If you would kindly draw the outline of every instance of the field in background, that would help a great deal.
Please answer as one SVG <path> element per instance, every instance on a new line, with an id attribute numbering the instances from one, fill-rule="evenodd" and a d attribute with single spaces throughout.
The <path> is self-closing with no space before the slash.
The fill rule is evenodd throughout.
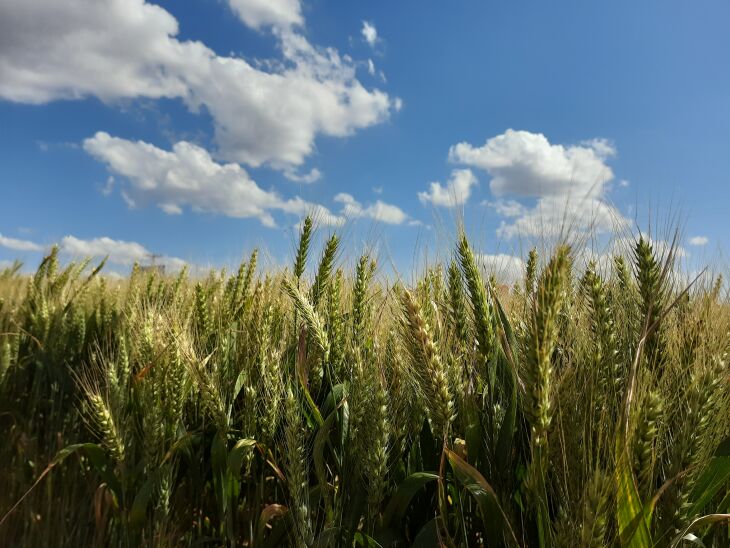
<path id="1" fill-rule="evenodd" d="M 0 538 L 5 545 L 46 546 L 353 546 L 645 546 L 703 542 L 705 546 L 729 546 L 730 480 L 730 311 L 719 279 L 711 286 L 679 285 L 670 248 L 659 254 L 641 237 L 627 254 L 579 271 L 575 259 L 581 250 L 559 245 L 548 257 L 530 253 L 523 279 L 508 291 L 484 274 L 465 236 L 457 238 L 451 263 L 433 265 L 413 288 L 378 280 L 376 262 L 365 254 L 350 272 L 338 267 L 339 238 L 329 238 L 320 257 L 308 256 L 313 227 L 307 220 L 292 269 L 265 275 L 257 273 L 255 252 L 231 277 L 215 271 L 201 281 L 136 270 L 125 280 L 104 279 L 84 263 L 60 268 L 55 250 L 30 277 L 8 268 L 0 277 Z"/>

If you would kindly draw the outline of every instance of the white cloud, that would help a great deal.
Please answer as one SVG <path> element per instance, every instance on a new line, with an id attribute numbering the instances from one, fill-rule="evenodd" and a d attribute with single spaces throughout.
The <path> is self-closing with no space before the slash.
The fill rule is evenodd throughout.
<path id="1" fill-rule="evenodd" d="M 476 257 L 487 273 L 494 274 L 498 282 L 511 285 L 518 281 L 523 277 L 525 266 L 524 261 L 520 258 L 515 256 L 504 254 L 497 254 L 493 255 L 485 254 L 480 254 Z"/>
<path id="2" fill-rule="evenodd" d="M 457 169 L 453 170 L 450 178 L 446 185 L 442 186 L 440 182 L 433 182 L 429 183 L 429 190 L 424 192 L 418 192 L 418 198 L 423 204 L 430 203 L 436 206 L 452 207 L 464 204 L 468 199 L 471 193 L 472 187 L 478 184 L 478 180 L 470 169 Z"/>
<path id="3" fill-rule="evenodd" d="M 93 95 L 106 102 L 135 98 L 181 98 L 191 111 L 198 112 L 203 107 L 212 116 L 221 158 L 257 166 L 265 163 L 277 168 L 301 165 L 312 152 L 317 135 L 341 137 L 385 120 L 397 104 L 383 91 L 366 89 L 356 78 L 354 62 L 341 58 L 334 48 L 317 48 L 287 26 L 301 20 L 297 1 L 239 0 L 231 5 L 250 26 L 275 25 L 283 57 L 280 62 L 251 63 L 240 57 L 219 56 L 202 42 L 177 40 L 178 24 L 173 16 L 161 7 L 138 0 L 64 0 L 5 0 L 0 3 L 0 98 L 23 103 L 43 103 L 60 99 L 77 99 Z"/>
<path id="4" fill-rule="evenodd" d="M 373 61 L 371 60 L 373 59 L 368 59 L 367 62 L 368 70 L 368 72 L 371 76 L 376 74 L 376 69 Z"/>
<path id="5" fill-rule="evenodd" d="M 573 195 L 577 197 L 600 196 L 606 183 L 613 178 L 613 172 L 605 163 L 606 159 L 615 154 L 615 150 L 606 140 L 594 140 L 567 147 L 550 143 L 544 135 L 509 129 L 504 134 L 488 139 L 482 147 L 475 147 L 465 142 L 452 146 L 449 152 L 449 161 L 485 170 L 491 175 L 490 189 L 495 196 L 512 195 L 528 197 L 560 196 Z"/>
<path id="6" fill-rule="evenodd" d="M 408 215 L 398 207 L 378 200 L 374 203 L 364 207 L 349 194 L 345 193 L 340 193 L 335 196 L 334 200 L 344 205 L 340 213 L 343 216 L 349 218 L 359 218 L 364 217 L 390 224 L 401 224 L 409 220 Z"/>
<path id="7" fill-rule="evenodd" d="M 111 195 L 113 191 L 116 182 L 113 176 L 109 175 L 106 181 L 106 182 L 101 189 L 101 191 L 102 195 L 107 196 Z"/>
<path id="8" fill-rule="evenodd" d="M 495 209 L 498 214 L 505 217 L 518 217 L 526 213 L 527 209 L 524 205 L 514 200 L 498 200 L 494 202 L 484 201 L 482 204 Z"/>
<path id="9" fill-rule="evenodd" d="M 294 182 L 305 184 L 310 184 L 319 180 L 323 176 L 320 170 L 316 168 L 312 168 L 308 173 L 301 173 L 294 169 L 285 169 L 284 173 L 283 173 L 286 178 Z"/>
<path id="10" fill-rule="evenodd" d="M 24 240 L 7 237 L 0 234 L 0 247 L 3 247 L 17 251 L 42 251 L 43 247 L 36 243 L 28 240 Z"/>
<path id="11" fill-rule="evenodd" d="M 597 234 L 617 231 L 626 226 L 626 220 L 616 208 L 602 200 L 588 197 L 584 198 L 560 197 L 541 197 L 533 208 L 527 208 L 510 223 L 503 221 L 497 230 L 497 236 L 505 238 L 511 238 L 517 236 L 539 236 L 550 237 L 567 236 L 578 232 L 591 231 Z"/>
<path id="12" fill-rule="evenodd" d="M 63 254 L 79 258 L 93 257 L 98 258 L 109 256 L 109 262 L 120 265 L 131 265 L 135 262 L 149 262 L 153 254 L 139 243 L 113 239 L 106 237 L 101 237 L 88 240 L 80 239 L 71 235 L 67 235 L 58 242 L 59 250 Z M 0 246 L 19 251 L 28 251 L 37 252 L 44 251 L 45 247 L 31 241 L 7 238 L 0 235 Z M 157 263 L 173 269 L 178 269 L 187 263 L 181 259 L 162 255 L 154 257 Z"/>
<path id="13" fill-rule="evenodd" d="M 511 196 L 533 200 L 528 204 L 513 199 L 488 202 L 501 216 L 513 219 L 509 222 L 503 221 L 497 231 L 498 236 L 508 238 L 519 236 L 556 236 L 589 230 L 598 233 L 611 232 L 626 225 L 627 221 L 620 212 L 605 199 L 614 174 L 606 162 L 616 154 L 615 147 L 606 139 L 593 139 L 569 146 L 551 144 L 543 134 L 509 129 L 504 133 L 487 140 L 483 146 L 477 147 L 465 142 L 452 146 L 449 151 L 449 161 L 486 171 L 491 177 L 490 190 L 495 197 Z"/>
<path id="14" fill-rule="evenodd" d="M 121 139 L 100 131 L 93 137 L 85 140 L 83 144 L 85 150 L 99 160 L 107 164 L 111 171 L 126 178 L 130 184 L 124 189 L 124 197 L 133 205 L 156 204 L 169 214 L 179 214 L 185 206 L 197 211 L 219 213 L 230 217 L 257 218 L 266 226 L 276 226 L 271 210 L 277 210 L 301 216 L 315 210 L 325 224 L 341 224 L 345 220 L 332 215 L 325 207 L 309 203 L 299 198 L 284 200 L 276 192 L 261 189 L 239 164 L 220 164 L 214 161 L 206 150 L 194 144 L 183 141 L 176 143 L 170 152 L 144 142 Z"/>
<path id="15" fill-rule="evenodd" d="M 706 245 L 709 241 L 709 239 L 705 236 L 694 236 L 696 237 L 691 237 L 688 242 L 690 245 L 695 246 L 702 246 Z"/>
<path id="16" fill-rule="evenodd" d="M 361 34 L 362 34 L 364 40 L 372 47 L 374 47 L 378 40 L 378 35 L 377 30 L 373 23 L 367 21 L 363 21 L 362 24 Z"/>
<path id="17" fill-rule="evenodd" d="M 102 2 L 90 0 L 70 0 L 62 2 L 51 0 L 4 0 L 0 5 L 0 96 L 15 102 L 42 103 L 56 99 L 73 99 L 93 95 L 105 101 L 128 97 L 172 97 L 185 95 L 186 87 L 178 71 L 167 71 L 165 65 L 180 60 L 180 53 L 200 47 L 197 43 L 181 43 L 171 37 L 178 33 L 178 21 L 162 8 L 139 0 L 117 0 Z"/>
<path id="18" fill-rule="evenodd" d="M 264 26 L 287 27 L 294 25 L 303 25 L 303 19 L 299 0 L 228 0 L 229 5 L 237 16 L 247 25 L 255 29 L 258 29 Z"/>
<path id="19" fill-rule="evenodd" d="M 136 262 L 147 263 L 151 261 L 153 256 L 151 252 L 139 243 L 113 239 L 106 237 L 101 237 L 88 240 L 83 240 L 70 235 L 64 237 L 59 243 L 59 250 L 63 253 L 70 256 L 86 258 L 86 257 L 99 258 L 107 256 L 110 263 L 121 265 L 130 266 Z M 154 257 L 157 264 L 164 265 L 172 269 L 180 269 L 187 263 L 181 259 L 167 256 Z"/>
<path id="20" fill-rule="evenodd" d="M 241 59 L 216 58 L 195 76 L 193 103 L 205 105 L 216 120 L 216 136 L 222 158 L 255 166 L 267 163 L 275 167 L 298 166 L 313 152 L 316 134 L 340 137 L 351 135 L 358 129 L 379 123 L 386 119 L 395 104 L 386 94 L 378 90 L 369 91 L 355 78 L 355 66 L 343 60 L 335 50 L 320 51 L 312 46 L 301 36 L 285 32 L 282 36 L 282 49 L 290 67 L 276 72 L 264 72 L 253 67 Z"/>

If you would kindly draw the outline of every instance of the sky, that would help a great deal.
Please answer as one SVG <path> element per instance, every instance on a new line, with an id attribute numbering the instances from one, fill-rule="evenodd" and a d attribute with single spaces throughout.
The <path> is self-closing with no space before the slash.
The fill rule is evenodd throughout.
<path id="1" fill-rule="evenodd" d="M 489 266 L 515 274 L 530 243 L 566 232 L 607 240 L 629 230 L 678 224 L 682 257 L 696 264 L 721 255 L 730 243 L 727 207 L 730 197 L 730 72 L 728 68 L 730 4 L 724 1 L 602 2 L 391 1 L 317 0 L 200 0 L 193 2 L 126 0 L 0 0 L 0 266 L 18 258 L 33 267 L 54 243 L 68 260 L 109 255 L 109 271 L 125 273 L 135 261 L 149 262 L 151 253 L 165 266 L 233 267 L 254 248 L 261 248 L 270 267 L 290 263 L 302 217 L 313 214 L 321 237 L 339 231 L 351 256 L 369 249 L 397 270 L 407 271 L 421 255 L 444 253 L 462 221 Z"/>

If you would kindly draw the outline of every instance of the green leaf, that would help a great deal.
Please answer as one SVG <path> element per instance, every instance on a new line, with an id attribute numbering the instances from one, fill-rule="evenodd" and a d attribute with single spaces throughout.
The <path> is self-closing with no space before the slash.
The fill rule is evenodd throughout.
<path id="1" fill-rule="evenodd" d="M 304 394 L 305 400 L 309 408 L 312 413 L 312 416 L 316 422 L 318 426 L 322 425 L 324 421 L 320 411 L 313 399 L 309 391 L 305 381 L 302 375 L 299 375 L 299 384 L 303 394 Z"/>
<path id="2" fill-rule="evenodd" d="M 467 419 L 467 426 L 465 435 L 468 454 L 468 459 L 472 465 L 478 468 L 483 464 L 483 442 L 487 437 L 483 424 L 483 416 L 480 408 L 474 399 L 470 399 L 465 402 L 465 408 L 464 412 Z"/>
<path id="3" fill-rule="evenodd" d="M 239 473 L 245 456 L 250 452 L 251 452 L 256 445 L 256 440 L 249 438 L 243 438 L 236 442 L 233 448 L 228 452 L 227 467 L 228 472 L 232 477 L 237 477 Z"/>
<path id="4" fill-rule="evenodd" d="M 227 507 L 227 498 L 225 495 L 225 481 L 227 469 L 227 452 L 225 435 L 220 432 L 216 432 L 213 438 L 210 452 L 211 458 L 211 469 L 216 497 L 222 515 L 225 515 Z"/>
<path id="5" fill-rule="evenodd" d="M 703 509 L 722 488 L 730 483 L 730 437 L 722 442 L 716 451 L 713 457 L 696 482 L 690 494 L 689 498 L 692 502 L 691 515 L 699 515 Z"/>
<path id="6" fill-rule="evenodd" d="M 355 546 L 359 546 L 367 548 L 382 548 L 382 545 L 374 539 L 368 535 L 361 532 L 355 533 Z"/>
<path id="7" fill-rule="evenodd" d="M 240 392 L 243 388 L 245 382 L 247 378 L 247 370 L 242 370 L 238 375 L 236 381 L 234 385 L 234 389 L 232 394 L 231 401 L 234 402 L 237 398 Z"/>
<path id="8" fill-rule="evenodd" d="M 478 505 L 488 538 L 493 539 L 503 539 L 509 544 L 518 546 L 519 543 L 508 519 L 499 502 L 498 497 L 495 491 L 478 470 L 465 461 L 455 453 L 447 448 L 445 448 L 446 455 L 457 479 L 474 498 Z"/>
<path id="9" fill-rule="evenodd" d="M 514 436 L 516 430 L 517 414 L 517 388 L 518 380 L 513 361 L 513 353 L 516 346 L 516 340 L 513 329 L 498 297 L 494 293 L 493 298 L 498 314 L 499 323 L 502 333 L 498 364 L 503 380 L 504 391 L 509 391 L 509 401 L 507 409 L 498 437 L 495 455 L 500 476 L 505 477 L 509 472 L 510 466 L 513 462 L 512 451 Z"/>
<path id="10" fill-rule="evenodd" d="M 616 494 L 617 516 L 621 546 L 641 548 L 652 545 L 648 523 L 634 480 L 633 474 L 625 459 L 621 459 L 616 471 L 617 492 Z"/>
<path id="11" fill-rule="evenodd" d="M 324 416 L 328 415 L 338 406 L 345 396 L 345 385 L 341 383 L 334 386 L 327 396 L 322 406 L 321 411 Z"/>
<path id="12" fill-rule="evenodd" d="M 330 431 L 333 424 L 337 417 L 337 409 L 334 409 L 323 423 L 318 430 L 314 440 L 313 455 L 315 467 L 315 471 L 322 494 L 325 501 L 325 508 L 329 510 L 329 499 L 330 491 L 326 476 L 326 472 L 324 452 L 329 436 Z"/>
<path id="13" fill-rule="evenodd" d="M 438 479 L 438 475 L 433 473 L 425 472 L 417 472 L 409 476 L 402 481 L 393 495 L 390 500 L 383 515 L 383 525 L 385 528 L 402 523 L 403 519 L 414 496 L 427 484 Z"/>
<path id="14" fill-rule="evenodd" d="M 513 463 L 513 458 L 512 454 L 513 442 L 516 429 L 517 409 L 517 379 L 513 372 L 508 376 L 509 390 L 509 402 L 506 413 L 499 432 L 496 449 L 496 456 L 497 466 L 500 473 L 501 477 L 505 477 L 509 472 L 510 467 Z M 506 362 L 506 357 L 502 354 L 500 361 L 505 360 Z"/>
<path id="15" fill-rule="evenodd" d="M 137 493 L 128 514 L 128 520 L 131 528 L 136 529 L 143 527 L 145 523 L 147 508 L 158 479 L 156 474 L 152 474 L 145 482 Z"/>
<path id="16" fill-rule="evenodd" d="M 179 452 L 187 451 L 192 444 L 199 441 L 201 438 L 201 434 L 186 432 L 175 441 L 166 453 L 159 465 L 163 465 Z"/>
<path id="17" fill-rule="evenodd" d="M 428 548 L 439 547 L 443 545 L 440 539 L 438 531 L 438 518 L 435 518 L 426 523 L 416 536 L 412 545 L 413 548 Z"/>

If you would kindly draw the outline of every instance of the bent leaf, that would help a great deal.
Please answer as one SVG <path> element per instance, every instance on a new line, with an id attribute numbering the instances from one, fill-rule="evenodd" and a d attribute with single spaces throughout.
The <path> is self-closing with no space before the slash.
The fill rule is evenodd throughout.
<path id="1" fill-rule="evenodd" d="M 488 538 L 503 539 L 510 545 L 520 545 L 508 519 L 499 502 L 498 497 L 495 491 L 478 470 L 469 464 L 451 450 L 445 448 L 446 455 L 458 480 L 469 492 L 477 502 L 487 534 Z"/>

